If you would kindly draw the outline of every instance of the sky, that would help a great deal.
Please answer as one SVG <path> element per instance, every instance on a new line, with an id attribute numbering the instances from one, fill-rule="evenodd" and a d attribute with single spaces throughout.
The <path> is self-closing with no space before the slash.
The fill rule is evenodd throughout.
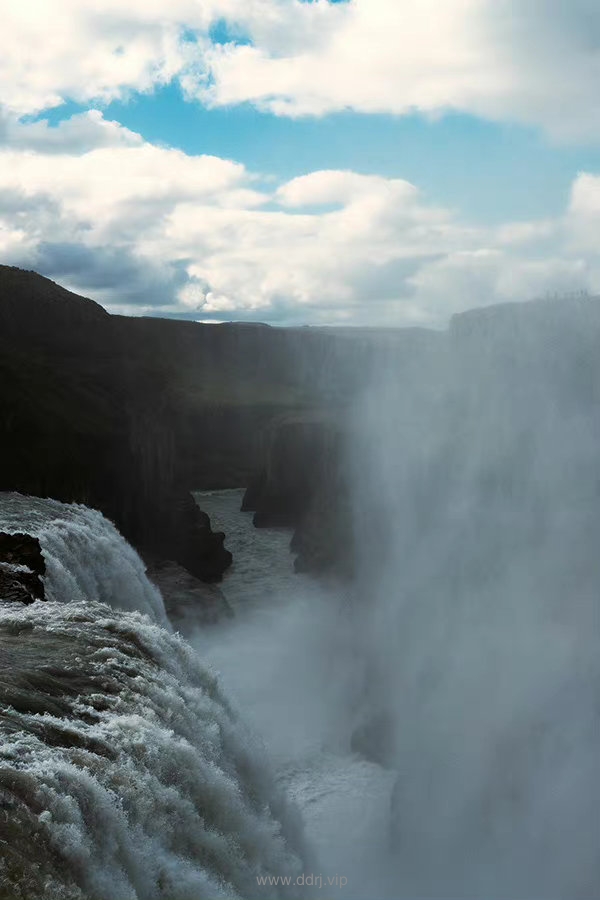
<path id="1" fill-rule="evenodd" d="M 600 291 L 600 4 L 595 0 L 147 0 L 0 0 L 0 262 L 34 269 L 115 312 L 209 321 L 242 320 L 284 325 L 315 324 L 444 327 L 453 313 L 494 303 Z"/>

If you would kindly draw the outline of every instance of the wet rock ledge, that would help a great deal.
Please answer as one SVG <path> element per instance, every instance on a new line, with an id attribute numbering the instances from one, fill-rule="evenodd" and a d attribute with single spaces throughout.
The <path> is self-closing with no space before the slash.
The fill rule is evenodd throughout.
<path id="1" fill-rule="evenodd" d="M 0 600 L 30 604 L 37 600 L 45 600 L 44 584 L 41 577 L 45 574 L 46 568 L 39 540 L 27 534 L 21 533 L 11 534 L 0 532 Z"/>

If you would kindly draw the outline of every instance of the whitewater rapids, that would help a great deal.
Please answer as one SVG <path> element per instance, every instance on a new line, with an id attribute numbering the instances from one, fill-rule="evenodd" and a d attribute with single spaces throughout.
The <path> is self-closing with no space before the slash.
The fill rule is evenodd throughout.
<path id="1" fill-rule="evenodd" d="M 46 589 L 51 601 L 24 607 L 0 601 L 0 896 L 5 900 L 200 900 L 204 898 L 297 897 L 301 891 L 293 883 L 307 865 L 300 821 L 274 782 L 260 747 L 228 703 L 213 672 L 181 638 L 166 631 L 161 595 L 147 582 L 141 561 L 109 522 L 87 508 L 0 494 L 0 528 L 27 531 L 39 537 L 48 568 Z M 267 875 L 289 877 L 291 886 L 258 884 Z"/>
<path id="2" fill-rule="evenodd" d="M 0 531 L 11 533 L 25 532 L 39 539 L 46 565 L 45 592 L 47 599 L 62 603 L 94 601 L 105 603 L 117 609 L 142 612 L 166 628 L 170 628 L 160 592 L 146 577 L 144 564 L 136 552 L 123 538 L 112 523 L 98 511 L 79 504 L 64 504 L 56 500 L 30 497 L 15 493 L 0 493 Z"/>

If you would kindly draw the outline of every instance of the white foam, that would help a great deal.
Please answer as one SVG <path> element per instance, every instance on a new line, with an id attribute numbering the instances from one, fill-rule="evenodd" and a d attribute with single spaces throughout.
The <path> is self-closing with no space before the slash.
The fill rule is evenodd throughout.
<path id="1" fill-rule="evenodd" d="M 0 603 L 0 645 L 15 651 L 6 668 L 9 706 L 1 723 L 0 795 L 17 772 L 34 778 L 37 820 L 68 877 L 88 896 L 98 900 L 209 900 L 216 898 L 297 897 L 297 888 L 257 886 L 257 878 L 266 874 L 295 877 L 303 870 L 301 829 L 271 777 L 259 746 L 231 710 L 212 673 L 186 644 L 138 613 L 114 612 L 103 604 L 76 602 L 66 605 L 34 604 L 28 608 Z M 62 695 L 54 683 L 53 698 L 64 706 L 63 711 L 41 716 L 22 711 L 31 698 L 44 702 L 45 682 L 31 680 L 42 664 L 65 689 Z M 31 843 L 31 867 L 41 866 L 39 844 Z M 59 896 L 60 879 L 55 878 L 49 897 Z M 8 890 L 0 866 L 0 893 Z"/>
<path id="2" fill-rule="evenodd" d="M 44 579 L 47 600 L 66 603 L 88 600 L 106 603 L 114 608 L 142 612 L 165 627 L 169 627 L 162 598 L 159 591 L 146 577 L 144 564 L 136 552 L 119 533 L 114 525 L 99 512 L 79 504 L 64 504 L 54 500 L 34 498 L 12 493 L 0 493 L 0 530 L 11 533 L 26 532 L 39 539 L 47 569 Z"/>

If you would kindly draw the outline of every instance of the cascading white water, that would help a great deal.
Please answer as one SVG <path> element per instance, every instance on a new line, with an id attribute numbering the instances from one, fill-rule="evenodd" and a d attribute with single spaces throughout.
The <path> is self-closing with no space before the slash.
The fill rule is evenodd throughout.
<path id="1" fill-rule="evenodd" d="M 54 500 L 34 498 L 14 493 L 0 493 L 0 532 L 26 532 L 39 539 L 46 564 L 45 591 L 48 599 L 63 603 L 89 600 L 107 603 L 115 608 L 142 612 L 165 627 L 169 627 L 160 591 L 147 580 L 143 563 L 135 551 L 101 513 L 83 505 L 65 504 Z"/>
<path id="2" fill-rule="evenodd" d="M 299 897 L 302 890 L 294 881 L 306 867 L 302 830 L 296 815 L 275 784 L 261 748 L 229 706 L 213 674 L 185 642 L 161 626 L 160 597 L 146 581 L 141 561 L 107 521 L 91 510 L 11 495 L 2 497 L 1 528 L 38 535 L 47 561 L 50 602 L 37 602 L 28 607 L 0 601 L 0 896 L 5 900 L 207 900 L 214 898 Z M 267 878 L 289 879 L 271 884 Z"/>

